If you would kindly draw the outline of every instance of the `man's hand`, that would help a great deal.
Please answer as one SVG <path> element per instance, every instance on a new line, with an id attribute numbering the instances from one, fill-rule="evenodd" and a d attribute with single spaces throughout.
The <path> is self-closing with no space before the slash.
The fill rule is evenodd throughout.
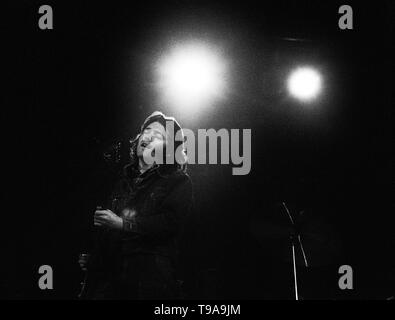
<path id="1" fill-rule="evenodd" d="M 121 230 L 123 226 L 123 222 L 122 218 L 118 216 L 110 210 L 106 210 L 98 209 L 95 211 L 94 218 L 94 225 L 100 227 L 105 227 L 110 229 Z"/>

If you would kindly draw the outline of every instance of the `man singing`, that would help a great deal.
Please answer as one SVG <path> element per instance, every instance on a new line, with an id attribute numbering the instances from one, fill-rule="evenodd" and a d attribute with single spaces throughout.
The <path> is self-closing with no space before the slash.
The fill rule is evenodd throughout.
<path id="1" fill-rule="evenodd" d="M 176 273 L 177 249 L 177 240 L 192 204 L 192 186 L 190 178 L 186 173 L 186 159 L 182 129 L 176 120 L 159 112 L 154 112 L 144 122 L 138 135 L 131 143 L 131 162 L 124 168 L 124 172 L 111 197 L 111 204 L 106 208 L 98 207 L 94 215 L 94 224 L 100 231 L 95 247 L 89 259 L 80 258 L 79 262 L 82 269 L 88 272 L 87 285 L 81 296 L 87 299 L 172 299 L 180 297 Z M 180 152 L 174 160 L 175 150 L 180 150 L 184 161 L 180 161 Z M 168 127 L 174 128 L 174 132 L 169 132 Z M 173 157 L 173 161 L 169 161 L 169 155 Z"/>

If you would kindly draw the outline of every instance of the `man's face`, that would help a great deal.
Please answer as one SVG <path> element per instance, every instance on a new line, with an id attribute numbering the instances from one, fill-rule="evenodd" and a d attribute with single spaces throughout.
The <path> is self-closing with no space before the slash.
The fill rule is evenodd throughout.
<path id="1" fill-rule="evenodd" d="M 137 148 L 137 156 L 143 160 L 143 156 L 144 150 L 148 150 L 152 149 L 153 152 L 155 148 L 164 147 L 166 143 L 166 131 L 163 125 L 158 122 L 153 122 L 147 126 L 139 138 Z"/>

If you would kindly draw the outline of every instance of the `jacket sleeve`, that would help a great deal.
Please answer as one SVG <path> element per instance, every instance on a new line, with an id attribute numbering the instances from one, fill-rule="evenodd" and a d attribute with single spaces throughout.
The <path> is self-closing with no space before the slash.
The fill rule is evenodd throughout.
<path id="1" fill-rule="evenodd" d="M 150 216 L 136 216 L 129 219 L 125 218 L 123 220 L 123 232 L 132 233 L 147 237 L 160 239 L 173 236 L 177 234 L 190 210 L 192 203 L 192 185 L 189 176 L 183 176 L 176 184 L 166 197 L 159 209 L 157 214 Z"/>

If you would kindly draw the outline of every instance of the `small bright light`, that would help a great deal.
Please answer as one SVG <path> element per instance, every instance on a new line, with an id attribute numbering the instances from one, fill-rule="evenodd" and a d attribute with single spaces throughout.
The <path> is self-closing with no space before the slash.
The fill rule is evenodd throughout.
<path id="1" fill-rule="evenodd" d="M 310 100 L 316 97 L 320 93 L 321 89 L 321 77 L 319 73 L 313 69 L 308 67 L 302 67 L 304 68 L 299 68 L 292 73 L 288 81 L 288 88 L 291 94 L 297 98 L 301 100 L 306 101 Z"/>
<path id="2" fill-rule="evenodd" d="M 217 53 L 206 45 L 193 43 L 195 44 L 191 44 L 174 47 L 170 54 L 162 59 L 158 67 L 159 85 L 161 89 L 163 96 L 167 103 L 175 104 L 181 107 L 200 107 L 206 104 L 214 98 L 222 95 L 225 87 L 225 66 L 223 61 Z"/>

